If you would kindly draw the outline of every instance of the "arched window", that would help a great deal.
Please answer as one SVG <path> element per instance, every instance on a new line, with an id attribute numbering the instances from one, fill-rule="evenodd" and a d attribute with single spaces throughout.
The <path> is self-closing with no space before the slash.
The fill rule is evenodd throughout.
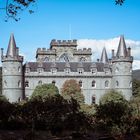
<path id="1" fill-rule="evenodd" d="M 25 81 L 25 87 L 29 87 L 29 81 Z"/>
<path id="2" fill-rule="evenodd" d="M 7 81 L 5 79 L 4 84 L 4 86 L 7 87 Z"/>
<path id="3" fill-rule="evenodd" d="M 44 62 L 48 62 L 49 60 L 48 56 L 47 58 L 46 56 L 44 59 Z"/>
<path id="4" fill-rule="evenodd" d="M 82 81 L 80 79 L 79 84 L 79 86 L 82 87 Z"/>
<path id="5" fill-rule="evenodd" d="M 131 89 L 132 87 L 132 81 L 130 81 L 129 86 Z"/>
<path id="6" fill-rule="evenodd" d="M 55 80 L 54 81 L 53 79 L 52 84 L 56 85 L 54 84 L 56 83 Z"/>
<path id="7" fill-rule="evenodd" d="M 116 87 L 119 87 L 119 83 L 120 82 L 116 81 Z"/>
<path id="8" fill-rule="evenodd" d="M 78 60 L 81 62 L 85 62 L 86 60 L 86 58 L 84 57 L 82 57 Z"/>
<path id="9" fill-rule="evenodd" d="M 38 83 L 38 85 L 42 85 L 42 81 L 40 80 Z"/>
<path id="10" fill-rule="evenodd" d="M 92 87 L 96 87 L 96 83 L 94 79 L 92 82 Z"/>
<path id="11" fill-rule="evenodd" d="M 18 70 L 18 72 L 21 72 L 21 67 L 19 65 Z"/>
<path id="12" fill-rule="evenodd" d="M 92 104 L 95 104 L 96 103 L 96 99 L 94 95 L 92 97 Z"/>
<path id="13" fill-rule="evenodd" d="M 21 87 L 21 81 L 18 81 L 18 87 Z"/>
<path id="14" fill-rule="evenodd" d="M 105 88 L 109 87 L 109 81 L 107 81 L 109 80 L 105 81 Z"/>

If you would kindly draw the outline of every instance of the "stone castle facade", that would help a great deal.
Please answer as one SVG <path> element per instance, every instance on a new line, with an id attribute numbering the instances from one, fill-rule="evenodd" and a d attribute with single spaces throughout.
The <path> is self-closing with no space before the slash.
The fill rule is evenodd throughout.
<path id="1" fill-rule="evenodd" d="M 77 40 L 67 40 L 69 41 L 63 40 L 64 41 L 58 40 L 52 40 L 50 44 L 50 49 L 42 48 L 38 48 L 36 52 L 36 62 L 27 62 L 23 65 L 23 56 L 19 56 L 19 48 L 16 47 L 15 39 L 13 34 L 11 34 L 7 52 L 4 56 L 3 49 L 1 49 L 2 73 L 2 94 L 5 95 L 10 102 L 17 102 L 23 99 L 32 95 L 33 91 L 37 85 L 40 85 L 44 83 L 54 83 L 59 89 L 61 91 L 62 86 L 66 80 L 71 79 L 76 79 L 80 86 L 81 86 L 82 92 L 85 97 L 85 103 L 89 104 L 94 103 L 99 103 L 99 99 L 109 90 L 114 89 L 121 92 L 128 101 L 132 94 L 132 66 L 133 58 L 131 55 L 131 48 L 126 48 L 124 37 L 121 35 L 116 55 L 113 49 L 112 52 L 112 58 L 108 59 L 107 53 L 104 47 L 101 54 L 101 58 L 96 62 L 92 62 L 91 58 L 92 56 L 92 52 L 91 48 L 87 49 L 85 48 L 81 49 L 77 49 Z"/>

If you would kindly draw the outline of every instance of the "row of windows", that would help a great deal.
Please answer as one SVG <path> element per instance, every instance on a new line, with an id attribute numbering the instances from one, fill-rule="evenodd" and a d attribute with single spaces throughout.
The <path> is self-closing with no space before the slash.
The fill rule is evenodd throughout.
<path id="1" fill-rule="evenodd" d="M 94 79 L 91 83 L 91 87 L 95 88 L 96 86 L 96 81 Z M 104 84 L 104 87 L 107 88 L 108 88 L 110 83 L 109 82 L 107 79 Z M 25 81 L 25 87 L 29 87 L 29 81 Z M 83 83 L 81 79 L 79 82 L 79 86 L 82 87 L 83 87 Z M 38 85 L 42 85 L 43 82 L 40 80 L 39 82 L 38 80 Z M 119 87 L 119 83 L 120 82 L 116 81 L 116 87 Z M 132 83 L 131 81 L 129 86 L 132 87 Z M 55 84 L 56 83 L 53 79 L 52 83 Z"/>
<path id="2" fill-rule="evenodd" d="M 17 69 L 19 73 L 20 71 L 21 73 L 21 67 L 19 65 L 18 69 L 16 67 L 13 67 L 9 69 L 5 67 L 3 69 L 4 72 L 11 71 L 17 71 Z"/>
<path id="3" fill-rule="evenodd" d="M 69 73 L 72 71 L 68 68 L 67 68 L 63 71 L 68 74 Z M 57 69 L 51 69 L 51 73 L 54 74 L 58 73 L 57 72 Z M 83 74 L 84 72 L 84 70 L 82 69 L 78 69 L 78 71 L 76 71 L 80 74 Z M 92 68 L 91 72 L 92 74 L 96 74 L 97 72 L 97 70 L 93 70 Z M 38 73 L 43 73 L 43 69 L 41 68 L 39 68 L 38 71 Z M 28 68 L 26 68 L 26 73 L 29 73 L 30 71 L 30 69 Z M 109 71 L 105 71 L 105 74 L 109 73 Z"/>

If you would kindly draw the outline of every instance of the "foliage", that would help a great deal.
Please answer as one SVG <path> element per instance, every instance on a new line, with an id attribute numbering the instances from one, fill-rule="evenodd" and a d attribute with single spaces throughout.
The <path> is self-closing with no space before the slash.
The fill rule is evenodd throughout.
<path id="1" fill-rule="evenodd" d="M 0 94 L 0 101 L 8 102 L 8 101 L 4 95 Z"/>
<path id="2" fill-rule="evenodd" d="M 132 83 L 132 92 L 133 96 L 135 96 L 140 95 L 140 81 L 135 79 L 134 79 Z"/>
<path id="3" fill-rule="evenodd" d="M 44 85 L 40 85 L 36 86 L 35 90 L 34 90 L 32 95 L 31 98 L 31 99 L 39 96 L 42 98 L 45 98 L 47 96 L 48 97 L 49 96 L 53 96 L 59 94 L 59 91 L 57 87 L 53 84 L 42 84 Z"/>
<path id="4" fill-rule="evenodd" d="M 20 14 L 21 10 L 22 11 L 29 7 L 30 5 L 36 2 L 36 0 L 6 0 L 5 5 L 5 6 L 0 8 L 1 10 L 5 10 L 6 13 L 6 17 L 5 21 L 8 21 L 9 18 L 11 18 L 15 20 L 16 21 L 20 20 L 21 19 L 16 17 Z M 29 13 L 32 14 L 34 11 L 33 10 L 29 9 Z"/>
<path id="5" fill-rule="evenodd" d="M 123 4 L 125 0 L 115 0 L 116 5 L 122 5 Z"/>
<path id="6" fill-rule="evenodd" d="M 100 122 L 101 126 L 103 125 L 107 130 L 108 131 L 112 132 L 113 134 L 117 134 L 129 132 L 134 128 L 132 120 L 132 108 L 128 102 L 128 101 L 125 100 L 121 94 L 116 92 L 117 91 L 110 91 L 110 92 L 105 94 L 101 99 L 100 104 L 97 108 L 96 118 L 97 118 L 97 127 L 99 123 L 98 122 Z M 115 132 L 117 133 L 114 133 Z"/>
<path id="7" fill-rule="evenodd" d="M 124 102 L 125 99 L 124 98 L 122 94 L 117 92 L 118 91 L 112 90 L 107 93 L 103 95 L 105 96 L 102 96 L 100 100 L 100 104 L 103 104 L 101 105 L 108 103 L 109 102 L 113 102 L 111 101 L 116 102 Z"/>
<path id="8" fill-rule="evenodd" d="M 72 98 L 76 100 L 77 100 L 77 102 L 81 104 L 82 103 L 84 103 L 84 97 L 82 93 L 81 94 L 81 89 L 79 85 L 76 80 L 72 79 L 70 80 L 66 80 L 62 87 L 62 88 L 61 92 L 63 97 L 66 99 L 70 100 Z"/>

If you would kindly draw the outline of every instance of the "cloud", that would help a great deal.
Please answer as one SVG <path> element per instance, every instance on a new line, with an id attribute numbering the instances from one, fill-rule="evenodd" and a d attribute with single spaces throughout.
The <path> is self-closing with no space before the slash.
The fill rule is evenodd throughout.
<path id="1" fill-rule="evenodd" d="M 97 61 L 95 60 L 101 57 L 101 54 L 103 47 L 107 47 L 106 48 L 108 55 L 108 57 L 111 58 L 111 50 L 114 49 L 116 53 L 117 51 L 117 50 L 119 42 L 119 37 L 115 38 L 113 38 L 105 40 L 88 39 L 79 39 L 78 42 L 78 48 L 82 49 L 83 48 L 92 48 L 93 54 L 93 61 Z M 133 69 L 140 69 L 140 41 L 136 41 L 129 39 L 127 39 L 125 40 L 126 44 L 127 47 L 131 47 L 131 53 L 133 57 L 134 55 Z"/>

